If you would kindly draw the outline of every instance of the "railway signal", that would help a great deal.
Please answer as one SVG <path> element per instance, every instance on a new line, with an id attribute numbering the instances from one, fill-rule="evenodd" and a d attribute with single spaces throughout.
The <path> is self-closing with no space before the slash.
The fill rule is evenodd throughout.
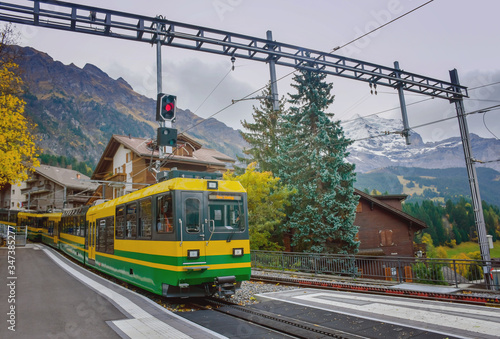
<path id="1" fill-rule="evenodd" d="M 165 127 L 159 127 L 157 131 L 157 145 L 160 146 L 165 146 L 176 147 L 177 145 L 177 129 Z"/>
<path id="2" fill-rule="evenodd" d="M 175 118 L 176 114 L 176 100 L 177 100 L 176 96 L 162 93 L 157 94 L 157 104 L 156 121 L 171 121 Z"/>

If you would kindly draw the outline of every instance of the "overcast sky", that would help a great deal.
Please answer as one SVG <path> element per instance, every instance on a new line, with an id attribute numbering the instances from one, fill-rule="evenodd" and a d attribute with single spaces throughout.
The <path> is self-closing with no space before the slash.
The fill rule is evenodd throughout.
<path id="1" fill-rule="evenodd" d="M 423 0 L 201 0 L 182 1 L 162 0 L 69 0 L 88 5 L 149 16 L 163 15 L 170 20 L 265 38 L 267 29 L 272 31 L 274 40 L 327 52 L 350 41 L 427 2 Z M 404 70 L 449 82 L 449 70 L 457 68 L 462 85 L 472 88 L 500 81 L 499 51 L 500 47 L 499 20 L 500 0 L 436 0 L 335 53 L 390 67 L 397 59 Z M 190 110 L 202 117 L 208 117 L 231 103 L 232 99 L 240 99 L 265 85 L 269 80 L 268 64 L 246 60 L 236 60 L 235 67 L 214 92 L 210 94 L 232 67 L 228 57 L 167 47 L 162 47 L 163 73 L 163 92 L 177 95 L 179 107 Z M 86 63 L 94 64 L 113 78 L 123 77 L 138 92 L 152 98 L 156 98 L 156 49 L 148 44 L 27 26 L 18 25 L 21 45 L 33 47 L 66 64 L 73 63 L 82 68 Z M 381 112 L 380 117 L 401 119 L 399 105 L 395 89 L 378 87 L 378 95 L 371 95 L 369 86 L 365 83 L 329 76 L 327 80 L 334 83 L 335 101 L 328 110 L 341 120 Z M 410 127 L 456 115 L 454 106 L 440 98 L 408 106 Z M 469 131 L 488 138 L 500 137 L 500 109 L 484 114 L 469 115 Z M 465 103 L 468 111 L 500 104 L 500 84 L 473 89 Z M 219 120 L 234 128 L 241 129 L 241 119 L 251 120 L 252 108 L 258 101 L 243 101 L 214 116 Z M 458 122 L 454 119 L 447 122 L 414 129 L 428 142 L 459 135 Z M 289 85 L 293 77 L 288 77 L 277 83 L 280 97 L 294 90 Z M 418 95 L 407 93 L 405 101 L 409 104 L 428 98 Z M 292 70 L 277 66 L 278 79 Z M 30 5 L 31 1 L 11 0 L 9 2 Z"/>

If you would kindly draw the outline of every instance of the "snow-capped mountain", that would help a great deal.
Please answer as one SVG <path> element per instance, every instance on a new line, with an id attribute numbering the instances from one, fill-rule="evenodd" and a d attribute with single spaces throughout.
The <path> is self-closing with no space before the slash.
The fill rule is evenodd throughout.
<path id="1" fill-rule="evenodd" d="M 402 121 L 393 119 L 386 119 L 376 116 L 366 117 L 356 117 L 349 121 L 342 123 L 345 133 L 354 143 L 348 148 L 350 152 L 349 161 L 355 163 L 357 172 L 367 172 L 377 168 L 392 166 L 431 168 L 465 167 L 464 154 L 460 137 L 446 139 L 438 142 L 424 143 L 420 135 L 414 131 L 411 131 L 411 144 L 407 145 L 404 137 L 397 134 L 382 135 L 386 132 L 391 132 L 402 130 Z M 472 154 L 475 159 L 485 162 L 500 159 L 500 141 L 496 139 L 486 139 L 471 133 Z M 491 162 L 486 164 L 477 163 L 478 166 L 486 166 L 500 171 L 500 162 Z"/>

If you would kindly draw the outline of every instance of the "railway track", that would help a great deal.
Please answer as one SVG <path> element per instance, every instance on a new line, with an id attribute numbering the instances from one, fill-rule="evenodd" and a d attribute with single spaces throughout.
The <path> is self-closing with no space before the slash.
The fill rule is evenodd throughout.
<path id="1" fill-rule="evenodd" d="M 430 300 L 445 301 L 468 304 L 495 307 L 500 307 L 500 298 L 497 293 L 489 296 L 484 296 L 487 292 L 481 293 L 481 295 L 471 290 L 463 290 L 459 293 L 441 293 L 411 290 L 396 289 L 389 286 L 369 284 L 359 284 L 344 282 L 340 282 L 322 279 L 313 279 L 306 277 L 279 277 L 264 275 L 252 274 L 251 281 L 258 281 L 267 283 L 287 285 L 302 287 L 306 287 L 330 290 L 345 291 L 352 291 L 364 293 L 383 295 L 397 296 Z"/>
<path id="2" fill-rule="evenodd" d="M 337 330 L 312 323 L 288 317 L 282 315 L 278 316 L 273 313 L 253 308 L 250 306 L 242 306 L 223 299 L 210 297 L 201 299 L 202 303 L 193 303 L 197 308 L 222 313 L 228 316 L 240 319 L 246 322 L 256 325 L 261 326 L 280 334 L 294 338 L 325 338 L 329 337 L 343 339 L 361 339 L 366 337 Z"/>

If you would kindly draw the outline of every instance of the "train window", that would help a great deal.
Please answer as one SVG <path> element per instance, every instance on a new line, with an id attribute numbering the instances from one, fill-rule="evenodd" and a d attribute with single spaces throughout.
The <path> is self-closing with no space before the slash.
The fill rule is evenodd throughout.
<path id="1" fill-rule="evenodd" d="M 110 254 L 114 254 L 114 218 L 115 217 L 111 216 L 105 218 L 106 222 L 106 253 Z"/>
<path id="2" fill-rule="evenodd" d="M 210 231 L 218 233 L 227 233 L 242 232 L 245 230 L 246 224 L 243 205 L 243 201 L 241 196 L 217 195 L 209 195 L 209 203 Z"/>
<path id="3" fill-rule="evenodd" d="M 137 203 L 132 203 L 134 204 L 128 204 L 126 207 L 126 230 L 125 237 L 130 239 L 131 238 L 136 238 L 137 234 Z"/>
<path id="4" fill-rule="evenodd" d="M 79 226 L 78 217 L 74 216 L 76 217 L 71 218 L 72 224 L 72 234 L 75 235 L 79 235 Z"/>
<path id="5" fill-rule="evenodd" d="M 139 202 L 140 206 L 139 213 L 139 222 L 138 227 L 139 225 L 138 233 L 139 237 L 151 239 L 152 233 L 152 207 L 151 198 L 145 199 Z"/>
<path id="6" fill-rule="evenodd" d="M 83 213 L 80 217 L 80 236 L 84 237 L 85 235 L 85 212 L 81 212 Z"/>
<path id="7" fill-rule="evenodd" d="M 156 229 L 158 233 L 171 233 L 174 231 L 173 224 L 173 213 L 172 198 L 170 193 L 162 196 L 157 197 L 157 205 L 156 212 L 157 210 L 156 225 L 157 229 Z"/>
<path id="8" fill-rule="evenodd" d="M 118 206 L 116 212 L 116 238 L 119 239 L 123 239 L 124 235 L 125 225 L 125 206 Z"/>
<path id="9" fill-rule="evenodd" d="M 54 221 L 49 221 L 48 232 L 48 234 L 52 236 L 54 233 Z"/>
<path id="10" fill-rule="evenodd" d="M 99 252 L 106 252 L 106 220 L 104 219 L 98 219 L 97 222 L 97 239 L 96 250 Z"/>
<path id="11" fill-rule="evenodd" d="M 198 233 L 200 230 L 201 219 L 200 210 L 200 201 L 195 198 L 189 198 L 185 200 L 186 225 L 186 231 L 189 233 Z"/>
<path id="12" fill-rule="evenodd" d="M 114 217 L 110 216 L 102 219 L 97 219 L 97 227 L 96 232 L 97 230 L 96 239 L 97 239 L 96 246 L 96 251 L 104 253 L 114 254 Z"/>

